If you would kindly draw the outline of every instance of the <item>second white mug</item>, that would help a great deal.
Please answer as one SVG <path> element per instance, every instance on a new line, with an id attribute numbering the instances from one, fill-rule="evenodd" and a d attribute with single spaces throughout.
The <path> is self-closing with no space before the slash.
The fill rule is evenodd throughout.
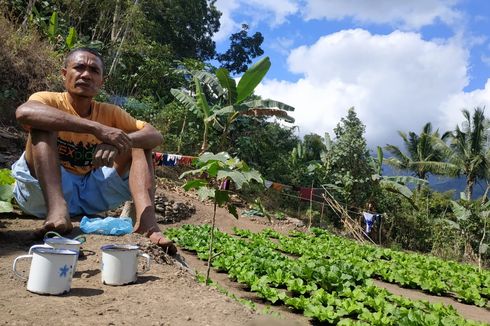
<path id="1" fill-rule="evenodd" d="M 147 272 L 150 268 L 150 257 L 148 254 L 142 253 L 137 245 L 119 244 L 109 244 L 101 247 L 102 253 L 102 267 L 101 265 L 102 283 L 109 285 L 123 285 L 136 282 L 137 276 Z M 143 257 L 145 260 L 145 264 L 142 271 L 138 272 L 138 257 Z"/>

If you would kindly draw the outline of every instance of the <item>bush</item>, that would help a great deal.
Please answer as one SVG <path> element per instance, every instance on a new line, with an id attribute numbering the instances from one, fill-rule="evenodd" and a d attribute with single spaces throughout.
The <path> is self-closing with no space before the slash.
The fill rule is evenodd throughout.
<path id="1" fill-rule="evenodd" d="M 60 90 L 61 84 L 59 74 L 59 70 L 61 66 L 61 58 L 52 49 L 48 43 L 41 41 L 35 32 L 31 30 L 26 31 L 17 29 L 18 27 L 2 16 L 0 16 L 0 43 L 2 46 L 0 48 L 0 76 L 2 76 L 2 82 L 0 85 L 0 122 L 9 125 L 13 125 L 15 120 L 15 111 L 16 107 L 25 102 L 30 95 L 36 91 L 49 90 Z"/>

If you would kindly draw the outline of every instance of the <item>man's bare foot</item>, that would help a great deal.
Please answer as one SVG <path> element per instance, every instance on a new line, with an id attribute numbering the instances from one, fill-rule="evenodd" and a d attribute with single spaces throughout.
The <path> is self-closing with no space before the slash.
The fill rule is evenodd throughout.
<path id="1" fill-rule="evenodd" d="M 147 231 L 134 230 L 135 233 L 138 233 L 144 235 L 153 243 L 157 245 L 165 251 L 168 255 L 172 256 L 176 254 L 177 253 L 177 249 L 176 247 L 171 240 L 165 238 L 161 232 L 158 227 L 151 229 Z"/>
<path id="2" fill-rule="evenodd" d="M 60 235 L 64 235 L 69 233 L 73 230 L 73 226 L 70 220 L 63 217 L 61 218 L 54 219 L 47 218 L 42 227 L 34 231 L 34 236 L 37 238 L 44 238 L 44 235 L 49 231 L 54 231 L 60 234 Z"/>

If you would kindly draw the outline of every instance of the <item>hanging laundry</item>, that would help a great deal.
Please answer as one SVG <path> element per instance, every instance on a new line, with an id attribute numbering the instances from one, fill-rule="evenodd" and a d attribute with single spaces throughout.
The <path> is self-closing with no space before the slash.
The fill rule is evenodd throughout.
<path id="1" fill-rule="evenodd" d="M 182 155 L 180 159 L 178 159 L 177 165 L 182 166 L 191 166 L 192 164 L 193 159 L 195 159 L 195 157 Z"/>
<path id="2" fill-rule="evenodd" d="M 153 162 L 154 166 L 159 166 L 163 165 L 163 153 L 157 152 L 153 152 L 152 155 Z"/>
<path id="3" fill-rule="evenodd" d="M 311 199 L 309 198 L 313 199 L 313 188 L 301 187 L 300 186 L 299 194 L 299 198 L 300 196 L 301 200 L 308 201 Z"/>
<path id="4" fill-rule="evenodd" d="M 264 184 L 267 189 L 268 189 L 272 186 L 273 182 L 268 180 L 264 180 Z"/>
<path id="5" fill-rule="evenodd" d="M 366 233 L 369 233 L 376 222 L 381 220 L 381 214 L 374 213 L 374 214 L 366 212 L 363 212 L 364 219 L 365 221 Z"/>
<path id="6" fill-rule="evenodd" d="M 181 155 L 171 154 L 164 154 L 163 157 L 163 165 L 166 166 L 176 166 L 178 161 L 182 156 Z"/>
<path id="7" fill-rule="evenodd" d="M 363 213 L 365 223 L 366 233 L 368 233 L 370 232 L 372 227 L 374 223 L 374 217 L 375 215 L 370 213 L 364 212 Z"/>
<path id="8" fill-rule="evenodd" d="M 273 189 L 279 192 L 281 192 L 283 190 L 284 186 L 284 185 L 279 183 L 273 182 L 271 186 L 272 188 Z"/>

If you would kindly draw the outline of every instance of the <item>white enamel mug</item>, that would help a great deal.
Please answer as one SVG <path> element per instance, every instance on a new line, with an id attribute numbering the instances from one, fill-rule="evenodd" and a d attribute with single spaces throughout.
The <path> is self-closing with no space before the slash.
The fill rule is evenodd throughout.
<path id="1" fill-rule="evenodd" d="M 101 247 L 102 253 L 102 264 L 101 268 L 102 282 L 108 285 L 123 285 L 136 282 L 137 276 L 146 272 L 150 269 L 150 257 L 148 254 L 142 253 L 137 245 L 117 244 L 109 244 Z M 138 257 L 142 257 L 145 258 L 145 264 L 142 271 L 138 273 Z"/>
<path id="2" fill-rule="evenodd" d="M 71 250 L 75 251 L 78 253 L 80 252 L 81 244 L 85 242 L 86 240 L 85 236 L 79 236 L 73 239 L 63 237 L 56 233 L 57 232 L 49 231 L 44 238 L 44 244 L 38 245 L 33 245 L 29 250 L 29 255 L 32 254 L 32 250 L 36 248 L 51 248 Z M 77 261 L 73 267 L 73 274 L 76 270 Z M 48 237 L 49 234 L 54 234 L 56 237 Z M 78 262 L 78 255 L 77 260 Z"/>
<path id="3" fill-rule="evenodd" d="M 82 242 L 78 241 L 78 240 L 61 237 L 57 237 L 55 238 L 48 238 L 44 239 L 45 243 L 40 245 L 34 245 L 30 248 L 29 253 L 30 254 L 31 254 L 32 250 L 36 248 L 50 248 L 63 249 L 72 250 L 78 252 L 80 251 L 80 247 L 82 243 Z"/>
<path id="4" fill-rule="evenodd" d="M 50 294 L 57 295 L 66 293 L 70 291 L 73 272 L 74 267 L 78 257 L 78 252 L 71 250 L 52 248 L 33 248 L 30 255 L 23 255 L 16 258 L 13 263 L 13 271 L 15 275 L 27 281 L 27 290 L 35 293 L 44 294 Z M 30 267 L 29 276 L 26 277 L 18 272 L 16 268 L 18 261 L 23 259 L 32 259 Z"/>

